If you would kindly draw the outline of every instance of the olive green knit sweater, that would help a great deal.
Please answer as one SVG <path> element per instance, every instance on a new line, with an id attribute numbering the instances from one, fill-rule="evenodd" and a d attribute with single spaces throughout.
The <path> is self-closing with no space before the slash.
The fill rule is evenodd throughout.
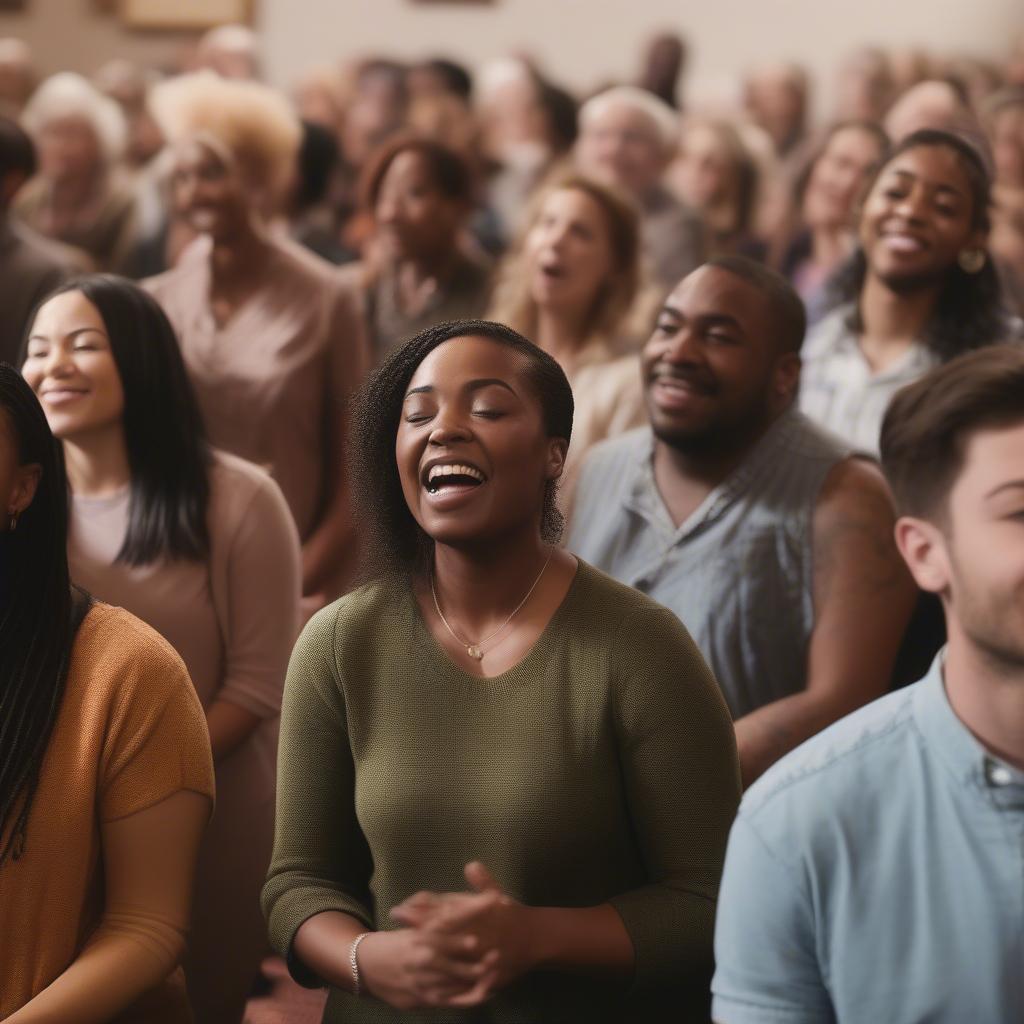
<path id="1" fill-rule="evenodd" d="M 331 990 L 324 1022 L 608 1022 L 706 1019 L 711 971 L 714 909 L 727 836 L 741 794 L 734 738 L 725 702 L 693 641 L 671 612 L 581 562 L 575 580 L 539 642 L 515 668 L 491 680 L 473 677 L 451 663 L 428 632 L 410 589 L 371 583 L 314 616 L 296 646 L 289 669 L 281 724 L 276 842 L 263 900 L 272 940 L 302 984 L 318 983 L 290 953 L 301 922 L 324 910 L 346 911 L 375 928 L 389 928 L 388 910 L 417 890 L 463 890 L 462 868 L 469 860 L 480 859 L 512 896 L 530 905 L 581 907 L 609 902 L 619 911 L 635 946 L 635 972 L 629 984 L 602 976 L 545 972 L 521 979 L 479 1010 L 402 1013 L 374 1000 Z"/>

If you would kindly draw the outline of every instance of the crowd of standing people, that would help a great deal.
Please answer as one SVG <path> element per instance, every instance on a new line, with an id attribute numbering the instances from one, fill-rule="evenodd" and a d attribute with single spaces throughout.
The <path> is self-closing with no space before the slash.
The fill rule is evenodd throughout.
<path id="1" fill-rule="evenodd" d="M 25 44 L 0 39 L 0 1018 L 16 1024 L 240 1024 L 271 949 L 300 985 L 328 988 L 323 1021 L 414 1022 L 1009 1022 L 1024 1014 L 1024 36 L 1001 62 L 861 47 L 839 66 L 831 117 L 813 124 L 811 80 L 797 64 L 752 68 L 731 105 L 694 109 L 684 95 L 686 43 L 671 33 L 654 38 L 636 77 L 576 96 L 524 55 L 469 69 L 445 57 L 406 63 L 382 55 L 311 71 L 287 94 L 262 81 L 258 37 L 239 25 L 212 30 L 171 69 L 110 62 L 90 77 L 64 71 L 41 80 Z"/>

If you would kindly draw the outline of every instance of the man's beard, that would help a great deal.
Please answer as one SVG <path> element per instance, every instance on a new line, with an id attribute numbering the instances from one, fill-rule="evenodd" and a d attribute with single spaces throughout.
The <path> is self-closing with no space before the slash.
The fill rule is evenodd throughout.
<path id="1" fill-rule="evenodd" d="M 672 449 L 689 458 L 702 459 L 717 458 L 735 455 L 751 447 L 764 432 L 770 421 L 769 411 L 763 408 L 748 411 L 745 415 L 726 418 L 715 418 L 698 428 L 690 430 L 659 428 L 656 423 L 652 423 L 652 430 L 656 438 Z"/>

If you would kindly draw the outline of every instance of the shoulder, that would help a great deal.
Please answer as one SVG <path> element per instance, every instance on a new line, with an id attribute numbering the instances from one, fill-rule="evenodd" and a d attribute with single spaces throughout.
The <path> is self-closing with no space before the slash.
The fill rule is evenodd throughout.
<path id="1" fill-rule="evenodd" d="M 853 312 L 853 304 L 843 304 L 833 309 L 824 316 L 808 331 L 801 352 L 801 358 L 806 361 L 823 358 L 837 351 L 845 341 L 852 337 L 852 332 L 847 324 Z"/>
<path id="2" fill-rule="evenodd" d="M 617 647 L 631 660 L 639 650 L 648 659 L 665 643 L 681 642 L 689 646 L 692 642 L 683 624 L 673 612 L 639 591 L 615 579 L 582 559 L 578 559 L 579 564 L 580 608 L 584 617 L 591 623 L 603 623 L 613 628 Z"/>
<path id="3" fill-rule="evenodd" d="M 208 239 L 200 237 L 189 243 L 181 253 L 175 265 L 159 274 L 144 279 L 139 282 L 144 289 L 161 301 L 180 292 L 190 292 L 195 286 L 195 279 L 204 272 L 205 261 L 208 257 L 209 247 Z"/>
<path id="4" fill-rule="evenodd" d="M 643 426 L 634 429 L 616 437 L 604 440 L 596 444 L 588 451 L 584 463 L 584 473 L 599 475 L 608 471 L 618 471 L 627 467 L 641 464 L 650 453 L 652 435 L 649 427 Z"/>
<path id="5" fill-rule="evenodd" d="M 895 512 L 889 487 L 879 466 L 871 459 L 855 454 L 839 459 L 827 474 L 820 489 L 815 510 L 816 525 L 825 526 L 837 518 L 848 517 L 852 512 L 862 516 L 867 515 L 885 522 L 888 528 L 895 520 Z"/>
<path id="6" fill-rule="evenodd" d="M 765 838 L 775 837 L 783 847 L 818 830 L 831 830 L 835 822 L 858 817 L 864 805 L 884 798 L 885 791 L 893 784 L 893 766 L 915 739 L 913 709 L 914 695 L 920 683 L 880 698 L 829 726 L 780 760 L 745 793 L 739 814 L 755 825 Z"/>
<path id="7" fill-rule="evenodd" d="M 86 686 L 96 694 L 104 692 L 120 700 L 133 697 L 137 687 L 142 686 L 149 700 L 186 688 L 191 691 L 191 682 L 181 657 L 158 632 L 125 609 L 96 602 L 85 616 L 76 636 L 73 648 L 69 679 L 86 680 Z"/>
<path id="8" fill-rule="evenodd" d="M 402 583 L 392 581 L 372 581 L 342 596 L 312 616 L 302 632 L 295 653 L 302 652 L 302 656 L 342 663 L 352 654 L 363 654 L 380 647 L 408 641 L 401 611 L 407 608 L 408 593 L 402 591 Z"/>
<path id="9" fill-rule="evenodd" d="M 208 517 L 212 541 L 222 536 L 234 536 L 250 517 L 256 517 L 261 533 L 275 521 L 290 522 L 288 508 L 279 486 L 263 468 L 227 452 L 218 449 L 213 451 L 210 467 L 210 501 Z"/>

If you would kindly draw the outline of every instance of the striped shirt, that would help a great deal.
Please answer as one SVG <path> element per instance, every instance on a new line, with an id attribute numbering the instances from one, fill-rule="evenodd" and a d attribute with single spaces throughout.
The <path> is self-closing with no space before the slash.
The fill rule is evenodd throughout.
<path id="1" fill-rule="evenodd" d="M 567 546 L 583 559 L 672 609 L 694 638 L 716 676 L 735 718 L 806 688 L 806 654 L 814 622 L 813 593 L 812 516 L 822 484 L 833 467 L 850 453 L 844 446 L 793 409 L 781 415 L 741 463 L 679 527 L 675 526 L 657 488 L 652 468 L 653 435 L 646 427 L 595 447 L 584 464 L 579 481 Z"/>

